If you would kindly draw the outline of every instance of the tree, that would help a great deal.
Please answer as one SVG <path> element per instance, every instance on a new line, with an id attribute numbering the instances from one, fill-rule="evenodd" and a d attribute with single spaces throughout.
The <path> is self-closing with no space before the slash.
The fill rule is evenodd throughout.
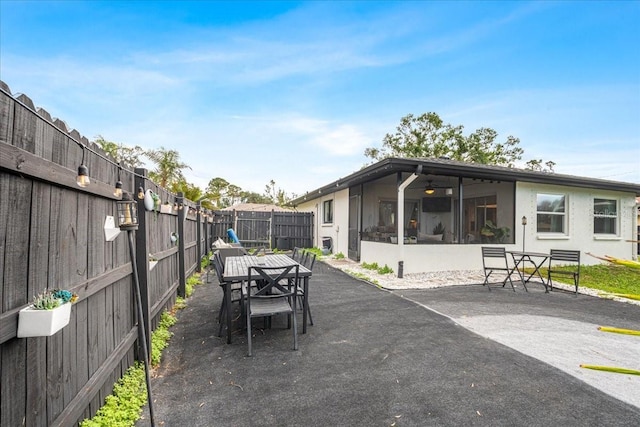
<path id="1" fill-rule="evenodd" d="M 251 192 L 243 191 L 241 194 L 241 198 L 242 202 L 247 203 L 266 204 L 270 204 L 273 202 L 270 198 L 263 195 L 255 192 Z"/>
<path id="2" fill-rule="evenodd" d="M 544 167 L 542 164 L 542 159 L 531 159 L 526 164 L 526 169 L 534 171 L 547 172 L 554 173 L 554 167 L 556 163 L 552 161 L 548 161 L 544 163 Z"/>
<path id="3" fill-rule="evenodd" d="M 189 200 L 196 201 L 203 200 L 201 205 L 208 209 L 212 209 L 213 207 L 210 202 L 208 203 L 205 198 L 203 201 L 204 195 L 203 191 L 199 187 L 194 184 L 188 183 L 184 178 L 178 180 L 171 183 L 168 190 L 175 194 L 182 192 L 184 197 Z"/>
<path id="4" fill-rule="evenodd" d="M 159 149 L 146 151 L 146 155 L 150 160 L 156 164 L 156 169 L 149 173 L 149 177 L 161 187 L 166 188 L 174 182 L 184 180 L 182 170 L 187 168 L 192 169 L 185 163 L 181 162 L 179 153 L 175 150 L 168 150 L 161 146 Z"/>
<path id="5" fill-rule="evenodd" d="M 276 188 L 276 184 L 274 180 L 270 180 L 268 184 L 265 187 L 265 196 L 269 201 L 268 203 L 274 204 L 278 206 L 285 206 L 296 196 L 294 195 L 289 196 L 285 191 L 280 188 Z"/>
<path id="6" fill-rule="evenodd" d="M 222 199 L 226 194 L 227 189 L 230 184 L 224 178 L 217 177 L 210 180 L 206 189 L 205 193 L 205 197 L 209 200 L 214 204 L 215 208 L 221 208 Z"/>
<path id="7" fill-rule="evenodd" d="M 102 136 L 98 135 L 94 143 L 100 146 L 103 151 L 119 162 L 132 168 L 141 167 L 144 163 L 140 158 L 145 155 L 145 151 L 139 146 L 130 147 L 125 145 L 105 140 Z"/>
<path id="8" fill-rule="evenodd" d="M 463 126 L 454 126 L 444 123 L 440 117 L 434 111 L 417 116 L 410 114 L 402 118 L 394 134 L 386 134 L 383 140 L 383 145 L 381 149 L 373 147 L 365 149 L 365 156 L 378 160 L 390 157 L 421 158 L 419 157 L 432 158 L 445 157 L 455 160 L 473 163 L 501 165 L 513 168 L 515 161 L 522 159 L 523 149 L 518 146 L 520 139 L 510 136 L 502 143 L 496 142 L 497 132 L 490 128 L 481 128 L 467 136 L 463 136 Z"/>

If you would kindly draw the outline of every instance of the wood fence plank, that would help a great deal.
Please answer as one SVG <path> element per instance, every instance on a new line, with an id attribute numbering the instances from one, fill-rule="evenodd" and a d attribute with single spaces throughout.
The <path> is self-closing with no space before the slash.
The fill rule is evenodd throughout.
<path id="1" fill-rule="evenodd" d="M 0 141 L 7 143 L 13 140 L 13 132 L 14 114 L 15 102 L 11 96 L 3 91 L 0 91 Z"/>
<path id="2" fill-rule="evenodd" d="M 27 345 L 26 362 L 25 370 L 26 370 L 26 403 L 25 425 L 30 426 L 47 426 L 46 396 L 47 388 L 47 363 L 46 356 L 47 346 L 46 338 L 42 337 L 33 337 L 25 340 Z"/>
<path id="3" fill-rule="evenodd" d="M 2 410 L 0 413 L 0 426 L 18 426 L 22 425 L 26 410 L 26 340 L 13 340 L 2 345 L 0 368 L 0 402 Z"/>

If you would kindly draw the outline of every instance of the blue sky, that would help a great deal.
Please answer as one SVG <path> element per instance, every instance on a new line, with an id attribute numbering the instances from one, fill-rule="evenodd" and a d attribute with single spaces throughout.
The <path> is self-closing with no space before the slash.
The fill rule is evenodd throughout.
<path id="1" fill-rule="evenodd" d="M 525 152 L 522 163 L 532 159 L 554 160 L 556 172 L 640 183 L 640 1 L 586 2 L 465 2 L 461 1 L 407 2 L 290 2 L 14 1 L 0 0 L 0 77 L 15 93 L 22 93 L 91 140 L 100 135 L 108 140 L 148 148 L 164 147 L 178 150 L 183 161 L 191 166 L 187 179 L 203 188 L 213 177 L 221 177 L 245 190 L 262 192 L 271 178 L 286 192 L 300 195 L 360 169 L 368 160 L 363 154 L 366 147 L 380 146 L 385 133 L 393 133 L 402 116 L 433 111 L 453 125 L 464 125 L 465 135 L 482 126 L 496 129 L 500 142 L 513 134 Z"/>

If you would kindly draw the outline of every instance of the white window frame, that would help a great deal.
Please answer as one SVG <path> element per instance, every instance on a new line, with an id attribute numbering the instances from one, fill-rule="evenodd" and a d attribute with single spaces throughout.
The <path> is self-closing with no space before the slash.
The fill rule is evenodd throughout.
<path id="1" fill-rule="evenodd" d="M 568 236 L 568 216 L 569 196 L 565 193 L 536 193 L 536 231 L 538 235 L 547 236 Z M 541 211 L 538 210 L 538 203 L 540 196 L 559 197 L 564 197 L 563 212 Z M 552 231 L 540 230 L 538 219 L 539 215 L 562 216 L 562 231 Z"/>
<path id="2" fill-rule="evenodd" d="M 332 199 L 327 199 L 329 200 L 324 200 L 322 203 L 322 220 L 323 225 L 333 224 L 334 220 L 334 200 Z M 329 211 L 330 215 L 329 221 L 327 221 L 327 211 Z M 328 206 L 331 208 L 327 209 L 327 207 Z"/>
<path id="3" fill-rule="evenodd" d="M 594 197 L 592 201 L 593 211 L 593 227 L 592 227 L 594 236 L 599 237 L 616 237 L 619 235 L 620 225 L 620 218 L 619 214 L 620 208 L 620 200 L 614 198 L 598 197 Z M 597 232 L 595 228 L 596 224 L 596 218 L 609 219 L 614 219 L 615 233 Z M 596 200 L 609 202 L 611 201 L 615 202 L 616 210 L 614 214 L 612 214 L 608 211 L 598 212 L 596 208 Z"/>

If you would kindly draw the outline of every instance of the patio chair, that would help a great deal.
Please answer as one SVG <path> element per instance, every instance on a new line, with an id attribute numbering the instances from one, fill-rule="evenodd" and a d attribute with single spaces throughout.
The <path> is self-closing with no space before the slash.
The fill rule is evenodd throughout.
<path id="1" fill-rule="evenodd" d="M 252 333 L 251 322 L 254 317 L 270 318 L 275 315 L 280 315 L 284 314 L 288 316 L 289 322 L 293 322 L 293 330 L 294 350 L 298 350 L 297 325 L 295 313 L 297 300 L 297 292 L 298 286 L 291 286 L 290 283 L 298 283 L 299 263 L 286 266 L 270 267 L 251 266 L 249 270 L 248 281 L 261 280 L 263 283 L 261 287 L 246 293 L 246 304 L 245 308 L 248 350 L 248 356 L 252 356 Z"/>
<path id="2" fill-rule="evenodd" d="M 505 273 L 506 276 L 502 283 L 503 288 L 508 280 L 509 282 L 514 292 L 515 292 L 515 288 L 512 279 L 510 278 L 515 268 L 509 267 L 505 249 L 504 247 L 481 247 L 482 255 L 483 267 L 485 278 L 483 284 L 487 286 L 490 291 L 491 291 L 489 280 L 490 275 L 496 271 Z"/>
<path id="3" fill-rule="evenodd" d="M 226 307 L 226 304 L 224 296 L 224 292 L 228 291 L 231 292 L 231 302 L 242 302 L 243 286 L 243 281 L 228 281 L 223 278 L 224 265 L 220 253 L 215 253 L 212 260 L 213 269 L 215 270 L 219 285 L 223 290 L 223 295 L 218 314 L 219 330 L 217 335 L 221 337 L 224 324 L 223 322 L 225 310 L 231 309 L 231 307 Z M 226 325 L 228 329 L 232 325 Z"/>
<path id="4" fill-rule="evenodd" d="M 580 250 L 569 250 L 551 249 L 550 254 L 547 276 L 548 286 L 552 292 L 553 288 L 552 275 L 560 275 L 569 276 L 572 278 L 575 288 L 575 294 L 577 295 L 578 291 L 580 271 Z M 562 265 L 563 269 L 557 268 Z"/>
<path id="5" fill-rule="evenodd" d="M 299 263 L 308 269 L 312 271 L 315 264 L 316 258 L 316 254 L 308 251 L 304 251 Z M 298 301 L 301 309 L 304 309 L 303 299 L 305 299 L 304 288 L 298 280 Z M 307 311 L 309 318 L 309 325 L 314 325 L 313 321 L 310 306 L 307 299 Z"/>
<path id="6" fill-rule="evenodd" d="M 302 249 L 298 247 L 294 247 L 291 254 L 291 258 L 295 261 L 300 263 L 301 257 L 303 254 L 303 249 Z"/>

